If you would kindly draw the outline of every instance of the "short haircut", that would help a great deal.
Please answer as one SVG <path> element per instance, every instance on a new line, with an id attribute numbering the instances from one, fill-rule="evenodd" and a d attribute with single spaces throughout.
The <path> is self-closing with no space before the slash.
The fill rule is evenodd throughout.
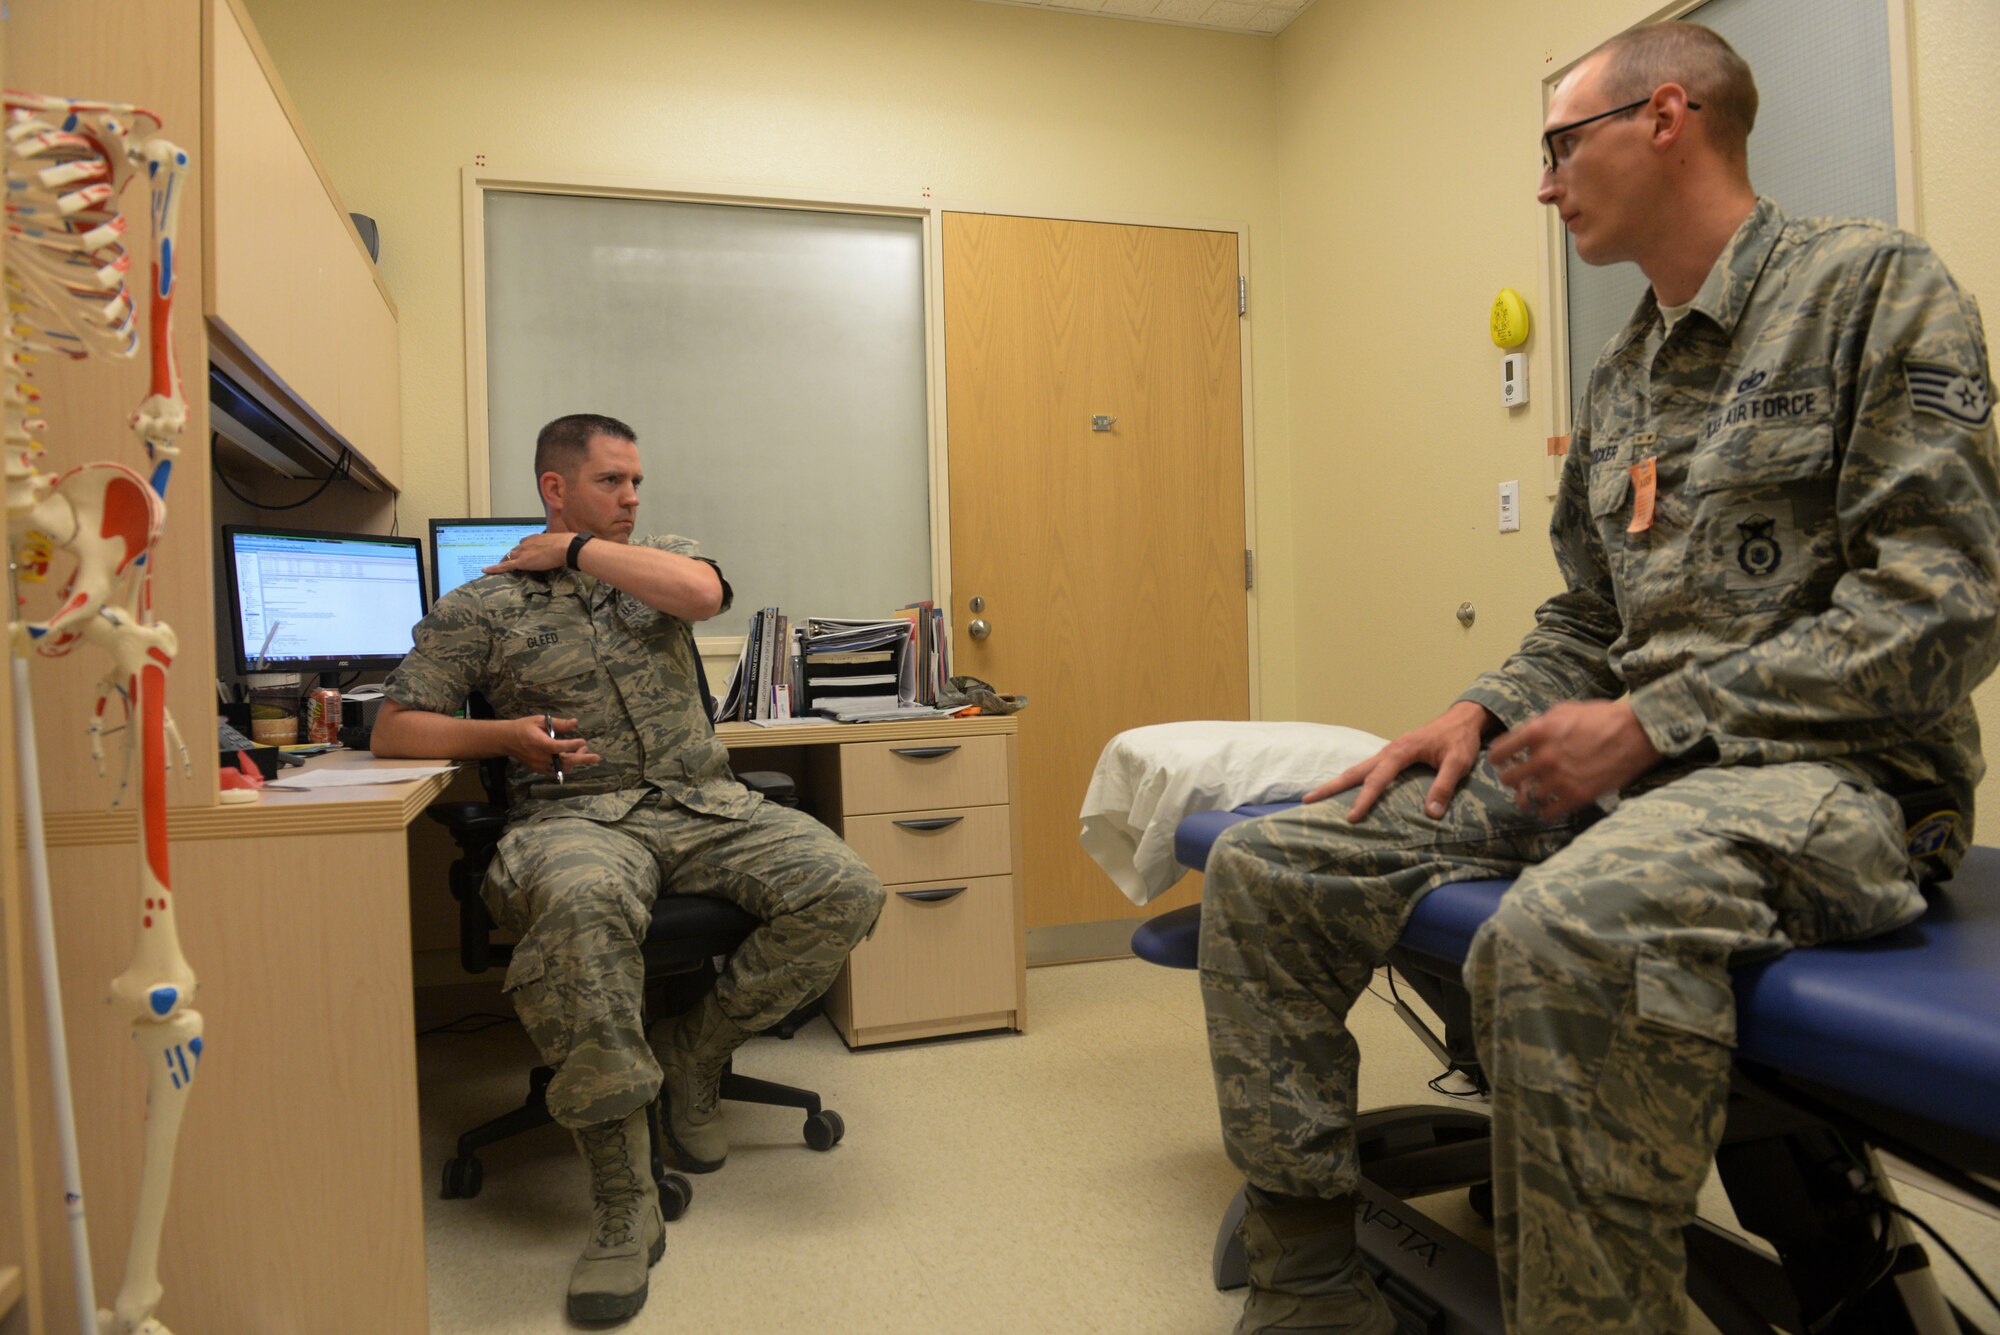
<path id="1" fill-rule="evenodd" d="M 1754 126 L 1759 97 L 1750 67 L 1723 38 L 1707 27 L 1685 22 L 1664 22 L 1631 28 L 1596 47 L 1585 59 L 1605 56 L 1602 72 L 1603 91 L 1612 106 L 1644 98 L 1669 81 L 1683 86 L 1691 102 L 1699 103 L 1712 143 L 1738 159 L 1747 158 L 1747 140 Z"/>
<path id="2" fill-rule="evenodd" d="M 590 439 L 598 435 L 605 435 L 636 444 L 636 433 L 625 423 L 606 415 L 583 413 L 563 416 L 548 423 L 538 432 L 534 462 L 536 479 L 549 472 L 555 472 L 567 479 L 573 478 L 588 455 Z"/>

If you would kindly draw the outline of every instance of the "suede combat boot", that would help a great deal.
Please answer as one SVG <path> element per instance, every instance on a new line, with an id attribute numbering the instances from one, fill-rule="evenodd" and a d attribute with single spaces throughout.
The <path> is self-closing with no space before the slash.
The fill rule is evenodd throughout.
<path id="1" fill-rule="evenodd" d="M 1235 1335 L 1393 1335 L 1397 1323 L 1363 1267 L 1355 1238 L 1355 1202 L 1353 1196 L 1325 1199 L 1283 1196 L 1247 1187 L 1247 1210 L 1242 1224 L 1250 1291 Z"/>
<path id="2" fill-rule="evenodd" d="M 665 1105 L 667 1138 L 682 1167 L 702 1174 L 722 1167 L 729 1145 L 718 1113 L 719 1083 L 733 1051 L 749 1037 L 719 1006 L 711 990 L 697 1006 L 667 1022 L 654 1050 L 663 1072 L 661 1095 Z"/>
<path id="3" fill-rule="evenodd" d="M 652 1176 L 646 1107 L 642 1107 L 623 1119 L 579 1130 L 574 1133 L 591 1175 L 593 1214 L 591 1236 L 572 1273 L 568 1293 L 569 1314 L 575 1320 L 602 1321 L 626 1319 L 641 1310 L 648 1296 L 648 1268 L 659 1260 L 665 1251 L 664 1222 Z"/>

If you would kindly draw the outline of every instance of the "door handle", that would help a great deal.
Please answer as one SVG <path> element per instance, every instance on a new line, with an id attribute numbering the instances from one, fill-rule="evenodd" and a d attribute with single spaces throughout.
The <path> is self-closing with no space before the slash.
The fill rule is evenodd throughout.
<path id="1" fill-rule="evenodd" d="M 961 748 L 956 744 L 943 746 L 904 748 L 892 748 L 892 754 L 914 759 L 926 759 L 939 757 L 950 754 Z"/>
<path id="2" fill-rule="evenodd" d="M 912 901 L 927 903 L 935 903 L 947 901 L 965 892 L 967 886 L 958 887 L 897 891 L 899 896 Z"/>
<path id="3" fill-rule="evenodd" d="M 963 820 L 964 816 L 950 816 L 946 817 L 917 818 L 897 820 L 893 822 L 896 826 L 916 831 L 935 831 L 951 827 Z"/>
<path id="4" fill-rule="evenodd" d="M 988 622 L 982 618 L 972 620 L 968 626 L 968 634 L 976 641 L 984 641 L 990 634 L 991 628 Z"/>

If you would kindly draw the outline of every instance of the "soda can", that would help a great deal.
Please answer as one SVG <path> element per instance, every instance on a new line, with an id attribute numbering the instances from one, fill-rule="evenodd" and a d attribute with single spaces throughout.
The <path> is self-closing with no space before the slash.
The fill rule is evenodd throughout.
<path id="1" fill-rule="evenodd" d="M 318 687 L 309 691 L 306 702 L 306 742 L 311 743 L 336 743 L 339 739 L 342 709 L 341 694 L 336 688 Z"/>

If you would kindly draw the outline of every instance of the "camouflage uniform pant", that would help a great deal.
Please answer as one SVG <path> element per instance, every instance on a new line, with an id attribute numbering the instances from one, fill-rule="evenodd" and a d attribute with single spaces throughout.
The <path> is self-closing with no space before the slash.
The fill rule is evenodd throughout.
<path id="1" fill-rule="evenodd" d="M 657 893 L 704 895 L 729 901 L 763 922 L 729 957 L 716 986 L 716 999 L 724 1013 L 746 1030 L 764 1029 L 825 990 L 852 949 L 874 925 L 885 897 L 879 878 L 831 831 L 796 810 L 761 802 L 749 819 L 736 820 L 690 812 L 652 798 L 615 823 L 570 817 L 525 823 L 507 832 L 487 876 L 483 895 L 497 922 L 520 935 L 504 984 L 544 1061 L 556 1069 L 546 1093 L 554 1120 L 574 1129 L 621 1118 L 654 1098 L 662 1076 L 641 1024 L 643 970 L 640 951 Z"/>
<path id="2" fill-rule="evenodd" d="M 1681 1332 L 1685 1327 L 1681 1238 L 1722 1130 L 1735 1022 L 1730 966 L 1799 945 L 1862 937 L 1914 919 L 1923 909 L 1902 849 L 1902 820 L 1893 800 L 1822 765 L 1700 769 L 1660 780 L 1606 816 L 1594 809 L 1548 825 L 1519 812 L 1483 757 L 1440 821 L 1422 813 L 1430 772 L 1407 773 L 1360 825 L 1345 822 L 1350 795 L 1231 827 L 1211 852 L 1203 913 L 1200 968 L 1226 1149 L 1255 1186 L 1280 1193 L 1331 1198 L 1354 1189 L 1357 1048 L 1343 1021 L 1424 892 L 1451 881 L 1516 876 L 1499 909 L 1477 934 L 1464 967 L 1481 1061 L 1491 1082 L 1497 1255 L 1509 1329 L 1521 1333 Z"/>

